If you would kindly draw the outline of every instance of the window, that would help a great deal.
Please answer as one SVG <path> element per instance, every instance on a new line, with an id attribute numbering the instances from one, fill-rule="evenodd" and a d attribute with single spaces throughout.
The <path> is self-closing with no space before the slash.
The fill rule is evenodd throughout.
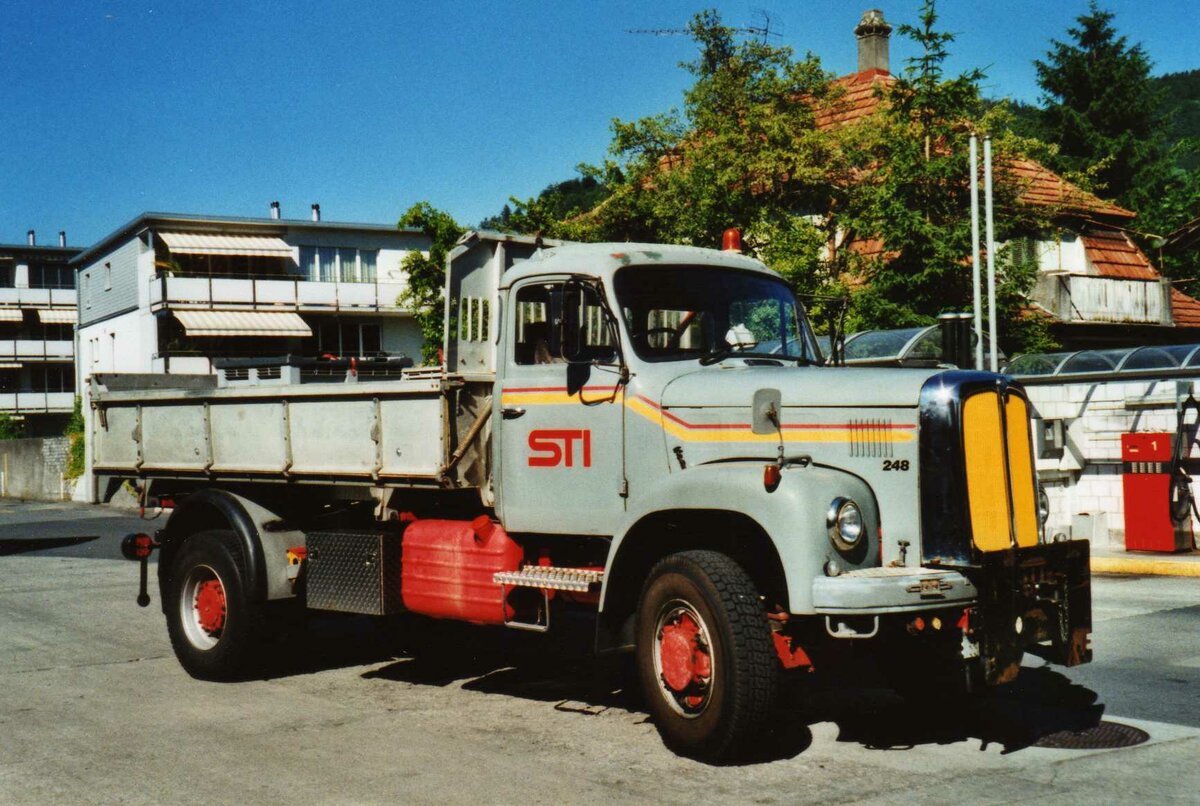
<path id="1" fill-rule="evenodd" d="M 640 267 L 635 271 L 621 269 L 615 276 L 616 291 L 635 351 L 647 360 L 682 360 L 734 354 L 814 361 L 819 357 L 811 333 L 790 289 L 778 279 L 750 272 L 689 266 Z"/>
<path id="2" fill-rule="evenodd" d="M 358 249 L 350 247 L 308 246 L 301 245 L 299 249 L 299 263 L 301 272 L 309 281 L 332 282 L 375 282 L 378 250 Z"/>
<path id="3" fill-rule="evenodd" d="M 28 269 L 29 283 L 29 288 L 56 289 L 70 289 L 75 287 L 74 272 L 68 266 L 51 264 L 31 264 Z"/>
<path id="4" fill-rule="evenodd" d="M 317 349 L 318 354 L 328 354 L 338 357 L 363 357 L 375 355 L 383 352 L 382 345 L 381 326 L 375 322 L 361 322 L 333 319 L 325 319 L 316 327 Z"/>
<path id="5" fill-rule="evenodd" d="M 483 298 L 475 297 L 463 297 L 460 301 L 458 317 L 459 337 L 460 341 L 473 342 L 487 342 L 490 328 L 490 318 L 489 301 Z"/>
<path id="6" fill-rule="evenodd" d="M 516 301 L 516 321 L 513 358 L 517 365 L 562 363 L 564 307 L 568 303 L 564 285 L 560 283 L 526 285 L 518 291 Z M 573 295 L 571 304 L 580 306 L 576 316 L 580 329 L 581 360 L 609 361 L 616 355 L 612 345 L 611 331 L 606 322 L 604 312 L 590 287 L 584 286 L 580 295 Z M 580 289 L 578 285 L 572 284 L 571 288 Z"/>
<path id="7" fill-rule="evenodd" d="M 72 365 L 48 364 L 41 368 L 37 367 L 32 368 L 30 379 L 32 391 L 52 393 L 63 392 L 75 392 L 74 374 Z"/>

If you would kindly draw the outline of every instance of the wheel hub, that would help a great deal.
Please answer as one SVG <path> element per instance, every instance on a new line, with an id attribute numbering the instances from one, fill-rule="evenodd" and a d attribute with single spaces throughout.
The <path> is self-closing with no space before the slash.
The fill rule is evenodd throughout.
<path id="1" fill-rule="evenodd" d="M 217 635 L 222 629 L 225 622 L 227 605 L 224 588 L 220 580 L 215 577 L 201 582 L 197 587 L 194 604 L 199 626 L 210 635 Z"/>
<path id="2" fill-rule="evenodd" d="M 658 663 L 662 682 L 669 696 L 685 709 L 692 710 L 701 708 L 707 699 L 712 673 L 712 661 L 706 633 L 699 618 L 690 607 L 675 607 L 661 620 L 658 635 Z"/>

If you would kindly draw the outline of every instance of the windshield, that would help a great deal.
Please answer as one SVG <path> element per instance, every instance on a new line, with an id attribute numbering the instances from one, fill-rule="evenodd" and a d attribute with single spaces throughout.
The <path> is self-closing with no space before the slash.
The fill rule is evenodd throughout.
<path id="1" fill-rule="evenodd" d="M 703 358 L 727 354 L 779 359 L 801 359 L 818 364 L 820 357 L 803 313 L 787 285 L 778 279 L 747 272 L 703 266 L 639 266 L 618 271 L 614 279 L 617 298 L 636 353 L 645 360 L 677 360 Z"/>

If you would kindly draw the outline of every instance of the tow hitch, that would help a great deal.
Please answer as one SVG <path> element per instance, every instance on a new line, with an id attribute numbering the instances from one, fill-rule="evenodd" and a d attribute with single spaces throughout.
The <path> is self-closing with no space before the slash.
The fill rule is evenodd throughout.
<path id="1" fill-rule="evenodd" d="M 160 544 L 152 536 L 142 533 L 126 535 L 121 542 L 121 552 L 126 559 L 139 562 L 140 579 L 137 603 L 141 608 L 149 605 L 150 599 L 148 592 L 148 561 L 154 549 L 158 548 Z"/>

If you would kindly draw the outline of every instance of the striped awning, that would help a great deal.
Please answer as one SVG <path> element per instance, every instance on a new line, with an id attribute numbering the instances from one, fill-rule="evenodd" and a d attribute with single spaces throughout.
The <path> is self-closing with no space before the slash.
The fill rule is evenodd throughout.
<path id="1" fill-rule="evenodd" d="M 229 337 L 235 336 L 284 337 L 311 337 L 312 331 L 298 314 L 291 312 L 243 311 L 180 311 L 172 312 L 189 336 Z"/>
<path id="2" fill-rule="evenodd" d="M 23 314 L 20 308 L 0 308 L 0 322 L 19 322 L 23 321 Z"/>
<path id="3" fill-rule="evenodd" d="M 77 321 L 77 311 L 74 309 L 39 309 L 37 312 L 39 319 L 43 324 L 75 324 Z"/>
<path id="4" fill-rule="evenodd" d="M 181 254 L 240 256 L 258 256 L 291 258 L 294 250 L 280 238 L 267 236 L 235 235 L 190 233 L 159 232 L 158 235 L 173 253 Z"/>

